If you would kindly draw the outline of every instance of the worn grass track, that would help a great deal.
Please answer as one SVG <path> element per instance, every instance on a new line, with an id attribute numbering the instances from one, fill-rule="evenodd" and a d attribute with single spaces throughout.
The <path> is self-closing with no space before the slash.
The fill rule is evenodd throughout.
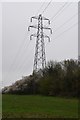
<path id="1" fill-rule="evenodd" d="M 2 97 L 3 101 L 2 106 L 2 114 L 3 118 L 15 118 L 13 117 L 20 118 L 34 118 L 32 117 L 37 118 L 78 118 L 78 100 L 76 99 L 72 99 L 56 97 L 39 96 L 37 95 L 3 95 Z"/>

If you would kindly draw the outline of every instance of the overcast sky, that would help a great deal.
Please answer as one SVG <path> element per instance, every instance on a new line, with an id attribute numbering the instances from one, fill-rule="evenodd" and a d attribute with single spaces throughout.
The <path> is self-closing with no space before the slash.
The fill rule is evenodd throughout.
<path id="1" fill-rule="evenodd" d="M 39 15 L 45 8 L 48 4 L 47 2 L 44 4 L 41 2 L 17 2 L 9 3 L 11 2 L 5 3 L 5 1 L 2 5 L 2 35 L 3 39 L 2 44 L 2 58 L 3 56 L 2 62 L 3 72 L 3 86 L 5 86 L 9 85 L 13 83 L 17 80 L 21 79 L 22 76 L 25 76 L 31 74 L 33 69 L 33 63 L 34 59 L 35 47 L 36 39 L 34 38 L 32 39 L 34 40 L 30 41 L 29 37 L 31 33 L 36 33 L 36 30 L 31 30 L 29 33 L 27 30 L 28 26 L 31 25 L 30 20 L 31 17 L 37 15 Z M 78 6 L 77 2 L 71 3 L 70 2 L 66 3 L 66 4 L 63 2 L 51 2 L 51 3 L 48 7 L 44 12 L 43 16 L 50 19 L 51 21 L 51 25 L 48 27 L 51 27 L 53 32 L 53 33 L 51 36 L 48 30 L 48 33 L 45 29 L 45 34 L 50 35 L 51 40 L 50 44 L 45 38 L 46 54 L 46 59 L 47 61 L 52 60 L 56 61 L 54 60 L 60 61 L 66 59 L 77 59 L 78 57 L 78 23 L 77 25 L 78 19 Z M 37 20 L 34 20 L 32 24 L 35 25 L 37 24 Z M 56 15 L 56 13 L 60 10 L 62 6 L 64 6 L 62 10 Z M 51 18 L 55 15 L 54 19 Z M 42 3 L 43 5 L 41 8 Z M 46 24 L 48 23 L 43 23 Z"/>

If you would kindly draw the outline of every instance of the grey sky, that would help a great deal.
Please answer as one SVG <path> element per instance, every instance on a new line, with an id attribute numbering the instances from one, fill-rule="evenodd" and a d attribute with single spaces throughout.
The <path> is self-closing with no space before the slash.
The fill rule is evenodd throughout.
<path id="1" fill-rule="evenodd" d="M 35 46 L 36 39 L 33 38 L 32 42 L 31 40 L 30 42 L 29 36 L 31 33 L 35 33 L 37 31 L 35 30 L 31 30 L 31 32 L 27 32 L 27 29 L 29 25 L 31 25 L 30 21 L 30 17 L 34 16 L 37 12 L 42 4 L 43 3 L 37 2 L 28 2 L 18 3 L 14 2 L 16 3 L 3 3 L 2 6 L 2 21 L 3 19 L 2 28 L 2 32 L 3 40 L 2 44 L 3 46 L 2 50 L 3 62 L 3 86 L 9 85 L 13 83 L 17 80 L 21 78 L 23 76 L 31 74 L 33 69 L 33 62 L 34 58 Z M 47 61 L 51 60 L 55 60 L 60 61 L 66 59 L 77 59 L 78 55 L 78 27 L 77 23 L 78 19 L 77 13 L 78 11 L 78 7 L 77 3 L 70 3 L 68 2 L 65 7 L 51 22 L 50 28 L 51 27 L 53 31 L 53 33 L 51 36 L 51 41 L 49 44 L 47 40 L 45 40 L 46 52 L 46 57 Z M 53 2 L 55 3 L 52 2 L 48 8 L 46 10 L 43 15 L 44 16 L 50 19 L 54 16 L 59 9 L 64 5 L 64 2 Z M 40 13 L 42 12 L 48 3 L 45 3 L 43 7 L 39 12 Z M 36 19 L 33 23 L 34 24 L 38 23 L 37 22 Z M 45 31 L 46 35 L 50 33 Z M 75 17 L 71 18 L 73 15 Z M 69 20 L 70 18 L 72 19 L 70 20 Z"/>

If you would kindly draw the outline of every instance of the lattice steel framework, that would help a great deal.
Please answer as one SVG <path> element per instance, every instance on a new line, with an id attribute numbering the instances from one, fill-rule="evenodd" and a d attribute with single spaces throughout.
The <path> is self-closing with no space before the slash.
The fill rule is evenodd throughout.
<path id="1" fill-rule="evenodd" d="M 37 33 L 35 34 L 31 34 L 30 36 L 30 40 L 32 40 L 32 37 L 36 37 L 37 38 L 36 41 L 35 53 L 34 62 L 33 71 L 38 72 L 40 70 L 44 69 L 46 65 L 46 60 L 45 51 L 45 47 L 44 38 L 48 38 L 48 39 L 50 43 L 50 37 L 44 34 L 44 29 L 49 30 L 50 30 L 50 31 L 52 35 L 52 31 L 51 28 L 47 27 L 43 25 L 43 20 L 47 20 L 48 22 L 48 24 L 50 24 L 50 20 L 44 17 L 43 18 L 41 14 L 38 16 L 31 17 L 31 23 L 33 19 L 37 19 L 38 21 L 38 25 L 32 25 L 28 27 L 28 31 L 30 31 L 30 28 L 36 28 L 37 29 Z"/>

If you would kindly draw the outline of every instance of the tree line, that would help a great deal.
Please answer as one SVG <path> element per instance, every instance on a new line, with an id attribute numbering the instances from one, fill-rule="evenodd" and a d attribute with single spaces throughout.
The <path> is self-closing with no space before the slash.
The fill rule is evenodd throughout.
<path id="1" fill-rule="evenodd" d="M 12 92 L 11 90 L 11 93 L 22 94 L 37 94 L 51 96 L 55 96 L 72 97 L 79 97 L 80 91 L 79 87 L 80 85 L 80 66 L 78 61 L 77 60 L 69 59 L 71 60 L 66 60 L 59 62 L 53 61 L 49 61 L 46 66 L 45 69 L 42 70 L 37 73 L 35 71 L 31 76 L 30 74 L 30 78 L 31 79 L 27 80 L 27 87 L 23 87 L 23 85 L 21 85 L 19 91 Z"/>

